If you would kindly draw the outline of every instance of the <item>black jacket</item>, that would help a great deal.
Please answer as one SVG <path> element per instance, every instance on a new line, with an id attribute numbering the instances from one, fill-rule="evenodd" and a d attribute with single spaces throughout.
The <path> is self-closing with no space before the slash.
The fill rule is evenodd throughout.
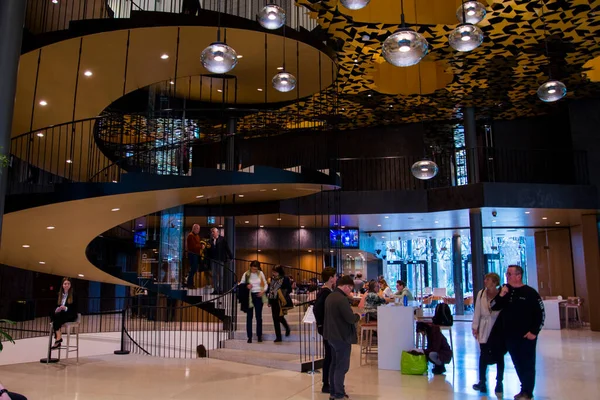
<path id="1" fill-rule="evenodd" d="M 545 315 L 543 302 L 538 292 L 534 289 L 527 285 L 517 288 L 507 285 L 509 292 L 502 298 L 499 293 L 491 302 L 491 308 L 495 311 L 502 310 L 502 320 L 505 337 L 517 337 L 522 338 L 529 332 L 535 335 L 538 335 L 544 324 Z"/>
<path id="2" fill-rule="evenodd" d="M 343 341 L 349 344 L 357 344 L 356 324 L 361 317 L 357 314 L 353 313 L 348 297 L 339 289 L 337 289 L 328 296 L 325 302 L 325 308 L 323 330 L 323 338 L 329 341 L 335 340 L 338 341 Z"/>
<path id="3" fill-rule="evenodd" d="M 332 292 L 332 290 L 324 286 L 322 287 L 317 296 L 313 309 L 313 313 L 314 313 L 317 325 L 317 329 L 319 334 L 323 335 L 323 327 L 325 311 L 325 302 L 327 298 Z"/>
<path id="4" fill-rule="evenodd" d="M 206 250 L 206 253 L 209 259 L 224 262 L 228 260 L 233 259 L 233 255 L 226 240 L 223 236 L 219 236 L 216 241 L 216 245 L 212 237 L 208 239 L 207 243 L 209 243 L 211 247 Z"/>

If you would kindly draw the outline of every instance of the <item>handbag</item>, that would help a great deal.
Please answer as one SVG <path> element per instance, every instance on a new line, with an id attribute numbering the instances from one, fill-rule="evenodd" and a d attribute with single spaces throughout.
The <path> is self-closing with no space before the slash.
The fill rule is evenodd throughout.
<path id="1" fill-rule="evenodd" d="M 403 351 L 401 357 L 401 373 L 404 375 L 422 375 L 427 372 L 428 368 L 426 355 L 422 353 L 413 352 L 409 352 Z"/>

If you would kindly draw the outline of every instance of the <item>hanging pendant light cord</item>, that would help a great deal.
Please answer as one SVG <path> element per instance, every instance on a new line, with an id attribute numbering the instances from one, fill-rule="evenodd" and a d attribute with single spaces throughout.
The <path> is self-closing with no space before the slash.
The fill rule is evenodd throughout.
<path id="1" fill-rule="evenodd" d="M 283 26 L 283 71 L 281 72 L 286 72 L 286 47 L 285 43 L 286 39 L 285 30 L 285 23 Z"/>
<path id="2" fill-rule="evenodd" d="M 543 23 L 544 35 L 544 40 L 546 57 L 548 61 L 548 70 L 549 80 L 552 80 L 552 75 L 551 64 L 549 54 L 548 40 L 547 25 L 545 15 L 545 1 L 541 0 L 542 7 L 541 12 L 541 18 Z"/>
<path id="3" fill-rule="evenodd" d="M 218 3 L 218 11 L 217 9 L 218 14 L 217 23 L 218 21 L 217 36 L 217 42 L 220 42 L 221 33 L 220 29 L 221 29 L 220 25 L 221 15 L 221 6 L 219 1 Z"/>
<path id="4" fill-rule="evenodd" d="M 401 28 L 405 28 L 405 20 L 404 9 L 403 0 L 401 0 Z"/>
<path id="5" fill-rule="evenodd" d="M 464 0 L 462 0 L 462 6 L 461 4 L 462 12 L 463 19 L 462 23 L 465 24 L 467 23 L 466 18 L 465 8 L 464 4 Z"/>

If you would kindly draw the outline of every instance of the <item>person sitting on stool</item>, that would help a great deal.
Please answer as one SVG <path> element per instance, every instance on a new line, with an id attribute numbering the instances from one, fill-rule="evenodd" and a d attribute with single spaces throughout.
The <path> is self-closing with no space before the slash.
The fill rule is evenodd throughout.
<path id="1" fill-rule="evenodd" d="M 445 337 L 440 330 L 439 326 L 428 324 L 424 322 L 418 322 L 416 327 L 417 333 L 425 333 L 427 340 L 427 349 L 424 350 L 428 360 L 434 364 L 432 371 L 432 373 L 438 375 L 446 372 L 445 364 L 449 364 L 453 356 L 453 352 L 448 343 Z"/>
<path id="2" fill-rule="evenodd" d="M 58 294 L 57 307 L 51 315 L 51 319 L 54 332 L 55 342 L 51 349 L 57 349 L 61 347 L 62 339 L 61 328 L 63 324 L 76 321 L 77 315 L 76 305 L 74 301 L 72 282 L 70 278 L 64 277 L 62 281 L 61 289 Z"/>

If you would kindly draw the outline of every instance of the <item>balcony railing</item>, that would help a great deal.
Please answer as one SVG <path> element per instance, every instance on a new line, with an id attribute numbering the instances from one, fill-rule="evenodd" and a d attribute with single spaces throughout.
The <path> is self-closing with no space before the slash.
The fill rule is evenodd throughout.
<path id="1" fill-rule="evenodd" d="M 76 21 L 102 19 L 127 19 L 137 12 L 153 12 L 183 14 L 189 1 L 185 0 L 58 0 L 29 0 L 27 7 L 25 26 L 32 34 L 39 34 L 69 29 L 71 21 Z M 223 13 L 248 19 L 255 20 L 257 14 L 267 3 L 263 0 L 199 0 L 200 9 L 198 15 L 205 11 L 219 11 Z M 279 0 L 275 2 L 284 9 L 287 15 L 286 25 L 297 30 L 303 28 L 310 31 L 316 27 L 317 22 L 308 15 L 308 10 L 300 6 L 296 6 L 294 0 Z"/>

